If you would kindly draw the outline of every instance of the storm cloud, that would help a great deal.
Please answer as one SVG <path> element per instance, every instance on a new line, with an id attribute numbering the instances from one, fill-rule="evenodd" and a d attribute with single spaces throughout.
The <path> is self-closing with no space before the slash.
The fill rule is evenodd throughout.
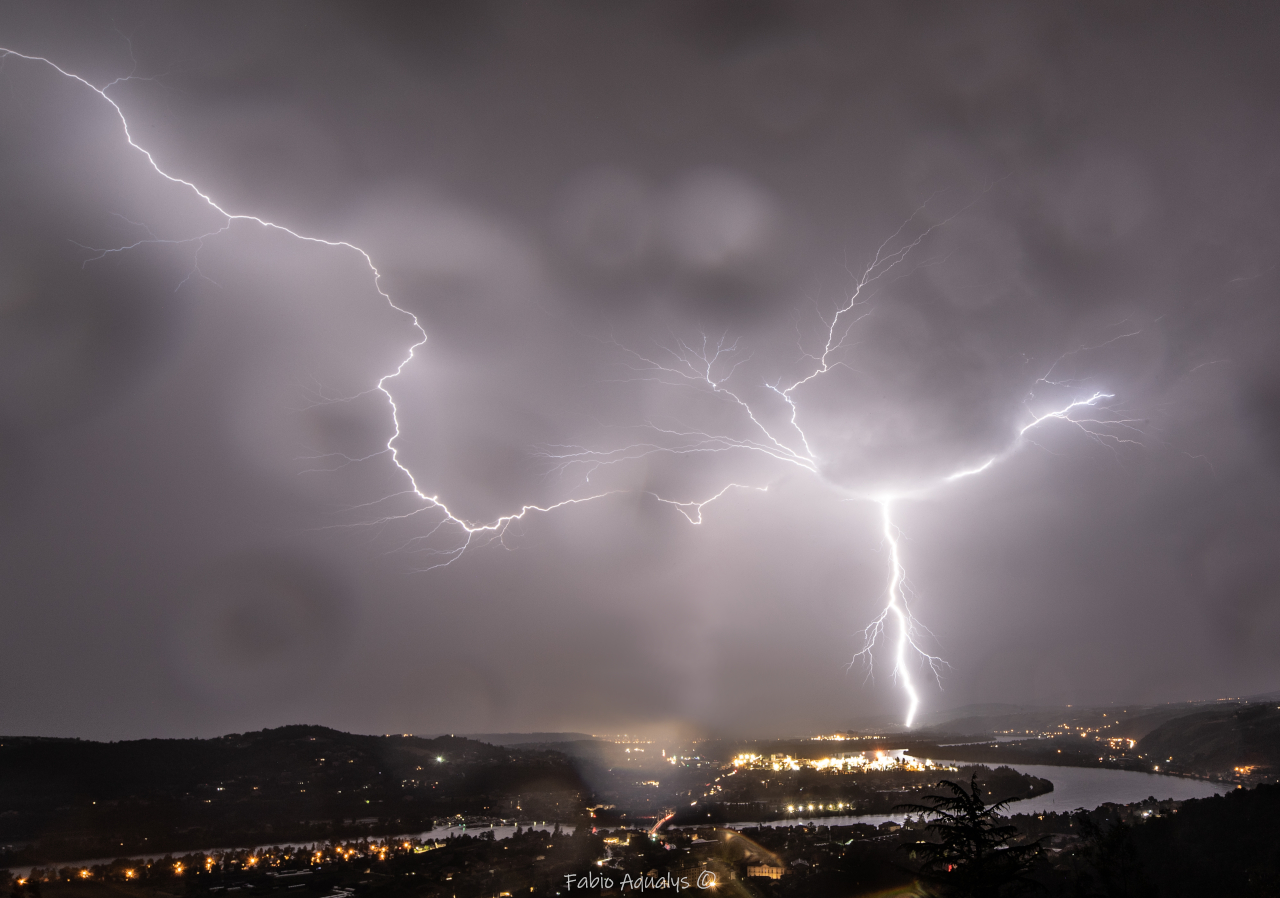
<path id="1" fill-rule="evenodd" d="M 901 708 L 887 665 L 847 667 L 885 596 L 888 555 L 874 496 L 903 495 L 894 508 L 915 609 L 951 668 L 923 691 L 926 709 L 980 701 L 1063 703 L 1208 698 L 1273 690 L 1280 675 L 1280 415 L 1276 11 L 1267 5 L 699 3 L 628 4 L 3 4 L 0 45 L 111 87 L 138 143 L 225 208 L 366 250 L 381 276 L 377 286 L 361 252 L 222 217 L 185 185 L 163 179 L 125 140 L 114 109 L 90 89 L 43 64 L 7 55 L 0 70 L 0 732 L 101 737 L 214 734 L 298 721 L 368 732 L 625 731 L 662 726 L 763 733 L 834 727 Z M 734 345 L 716 370 L 794 448 L 791 410 L 775 391 L 812 373 L 832 319 L 877 256 L 920 238 L 907 257 L 864 288 L 832 370 L 794 394 L 817 472 L 753 451 L 630 453 L 617 465 L 564 464 L 557 456 L 681 442 L 671 431 L 757 440 L 761 431 L 725 396 L 652 370 L 691 347 Z M 465 535 L 414 496 L 386 448 L 394 426 L 380 383 L 420 338 L 413 315 L 429 336 L 389 387 L 399 411 L 398 457 L 423 491 L 469 522 L 609 491 L 608 497 L 526 517 L 455 555 Z M 1095 391 L 1113 394 L 1092 434 L 1055 420 L 1018 437 L 1034 417 Z M 703 508 L 700 525 L 654 497 L 701 502 L 731 483 L 748 485 Z M 982 476 L 938 483 L 998 457 Z"/>

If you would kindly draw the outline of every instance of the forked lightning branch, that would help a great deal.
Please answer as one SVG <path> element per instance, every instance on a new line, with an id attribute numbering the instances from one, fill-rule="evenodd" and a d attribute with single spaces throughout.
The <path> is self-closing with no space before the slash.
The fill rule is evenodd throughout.
<path id="1" fill-rule="evenodd" d="M 660 354 L 631 352 L 639 378 L 703 392 L 728 404 L 741 423 L 737 436 L 711 429 L 647 427 L 647 440 L 620 446 L 574 447 L 544 453 L 557 467 L 591 470 L 632 463 L 652 455 L 721 457 L 745 452 L 787 469 L 801 469 L 829 487 L 834 498 L 850 499 L 850 491 L 825 477 L 823 460 L 806 431 L 805 389 L 843 365 L 855 326 L 871 309 L 868 295 L 879 281 L 911 263 L 912 255 L 933 231 L 949 220 L 921 226 L 914 215 L 879 247 L 848 297 L 824 323 L 821 348 L 806 357 L 810 364 L 802 378 L 762 385 L 783 414 L 754 406 L 734 380 L 743 357 L 737 342 L 705 339 L 677 343 Z M 390 433 L 381 450 L 368 458 L 385 456 L 406 484 L 396 495 L 413 499 L 417 508 L 369 523 L 422 517 L 431 537 L 449 531 L 457 536 L 428 569 L 452 563 L 477 542 L 501 537 L 514 521 L 570 505 L 596 501 L 621 491 L 609 490 L 566 498 L 546 505 L 525 504 L 489 521 L 471 521 L 453 512 L 440 494 L 422 485 L 400 454 L 401 412 L 392 387 L 427 342 L 427 333 L 417 316 L 397 304 L 383 288 L 381 275 L 369 251 L 349 242 L 305 235 L 258 215 L 230 212 L 194 183 L 169 173 L 134 137 L 124 111 L 108 92 L 125 78 L 100 87 L 44 58 L 0 47 L 0 58 L 44 66 L 99 96 L 118 117 L 123 140 L 143 157 L 157 176 L 185 188 L 218 217 L 218 226 L 183 239 L 148 239 L 97 251 L 103 255 L 127 250 L 146 243 L 199 244 L 239 224 L 275 230 L 300 240 L 352 254 L 368 271 L 372 291 L 404 317 L 412 335 L 404 351 L 366 391 L 383 394 L 390 412 Z M 1004 451 L 986 458 L 964 460 L 945 476 L 890 493 L 857 497 L 877 507 L 888 559 L 888 574 L 880 611 L 864 631 L 864 644 L 853 658 L 869 660 L 883 641 L 889 643 L 893 661 L 892 674 L 906 696 L 905 725 L 912 726 L 921 700 L 912 670 L 926 670 L 939 677 L 944 663 L 922 647 L 921 628 L 908 603 L 906 567 L 892 511 L 898 502 L 927 496 L 951 482 L 987 472 L 1026 444 L 1029 431 L 1055 421 L 1071 425 L 1092 439 L 1112 443 L 1132 442 L 1136 423 L 1111 410 L 1112 393 L 1092 391 L 1058 407 L 1035 410 L 1035 385 L 1067 385 L 1054 379 L 1053 366 L 1031 387 L 1026 423 L 1011 433 Z M 703 499 L 686 500 L 650 493 L 659 502 L 674 506 L 693 526 L 704 523 L 703 509 L 733 490 L 767 491 L 769 483 L 740 483 L 727 480 Z"/>

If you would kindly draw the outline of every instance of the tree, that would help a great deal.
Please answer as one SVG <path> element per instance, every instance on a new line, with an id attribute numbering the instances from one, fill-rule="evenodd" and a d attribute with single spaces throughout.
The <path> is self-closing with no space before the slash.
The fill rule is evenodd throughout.
<path id="1" fill-rule="evenodd" d="M 921 798 L 929 804 L 903 804 L 896 809 L 922 813 L 929 821 L 924 830 L 934 838 L 902 845 L 922 860 L 921 874 L 939 887 L 943 894 L 971 898 L 997 898 L 1029 883 L 1027 872 L 1041 853 L 1039 841 L 1023 845 L 1009 844 L 1018 832 L 1014 825 L 999 825 L 999 814 L 1009 804 L 1008 800 L 987 804 L 975 772 L 967 789 L 963 784 L 944 780 L 937 785 L 949 791 L 949 795 L 927 794 Z"/>
<path id="2" fill-rule="evenodd" d="M 1077 894 L 1094 898 L 1138 898 L 1153 894 L 1142 878 L 1137 851 L 1132 836 L 1132 826 L 1118 820 L 1105 828 L 1094 821 L 1090 815 L 1082 811 L 1074 815 L 1074 822 L 1081 837 L 1081 846 L 1076 856 L 1087 865 L 1087 870 L 1078 871 L 1076 882 Z"/>

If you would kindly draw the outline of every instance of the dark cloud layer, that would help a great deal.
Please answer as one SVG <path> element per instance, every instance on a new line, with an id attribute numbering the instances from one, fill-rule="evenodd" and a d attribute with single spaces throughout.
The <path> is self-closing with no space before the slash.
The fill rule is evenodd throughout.
<path id="1" fill-rule="evenodd" d="M 672 725 L 755 732 L 831 727 L 902 705 L 883 657 L 873 682 L 847 665 L 884 596 L 887 556 L 873 495 L 904 492 L 999 456 L 993 469 L 896 505 L 917 610 L 952 667 L 925 703 L 1152 701 L 1274 690 L 1280 634 L 1280 396 L 1276 19 L 1271 6 L 726 3 L 76 5 L 10 2 L 0 6 L 0 46 L 54 61 L 112 91 L 156 160 L 232 209 L 368 249 L 398 305 L 420 317 L 431 338 L 392 386 L 402 414 L 401 458 L 428 491 L 470 520 L 612 488 L 618 495 L 523 520 L 445 567 L 423 574 L 458 538 L 434 516 L 410 500 L 384 448 L 391 423 L 377 384 L 416 338 L 409 320 L 378 297 L 361 256 L 242 222 L 199 242 L 221 219 L 126 145 L 109 105 L 48 67 L 8 56 L 0 71 L 0 731 L 109 737 L 216 733 L 304 720 L 364 731 L 622 730 Z M 655 437 L 644 425 L 755 436 L 724 397 L 656 381 L 644 363 L 685 342 L 737 340 L 733 385 L 780 434 L 790 412 L 766 386 L 804 377 L 830 320 L 880 246 L 906 222 L 899 241 L 925 235 L 906 263 L 870 285 L 836 369 L 796 393 L 822 476 L 751 453 L 647 457 L 592 471 L 547 460 L 567 446 L 606 450 Z M 1093 391 L 1113 393 L 1126 444 L 1051 422 L 1010 453 L 1029 418 Z M 645 491 L 691 502 L 734 481 L 770 489 L 727 493 L 696 526 Z"/>

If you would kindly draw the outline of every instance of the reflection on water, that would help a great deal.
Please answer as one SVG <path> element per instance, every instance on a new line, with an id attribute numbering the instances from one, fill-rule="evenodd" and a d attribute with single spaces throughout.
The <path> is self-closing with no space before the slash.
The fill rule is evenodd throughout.
<path id="1" fill-rule="evenodd" d="M 190 853 L 200 853 L 211 855 L 264 851 L 270 849 L 300 849 L 309 851 L 320 850 L 329 844 L 356 843 L 367 840 L 371 842 L 395 842 L 412 839 L 426 841 L 447 839 L 451 836 L 469 835 L 475 837 L 492 832 L 495 839 L 506 839 L 515 833 L 516 825 L 481 825 L 469 826 L 460 824 L 440 827 L 421 832 L 384 836 L 370 836 L 364 835 L 305 842 L 276 842 L 252 846 L 201 848 L 155 853 L 129 854 L 129 858 L 135 860 L 155 861 L 170 856 L 177 858 Z M 89 867 L 112 864 L 117 858 L 98 858 L 33 865 L 39 867 Z M 556 825 L 550 821 L 523 825 L 523 831 L 553 831 Z M 12 875 L 17 877 L 30 876 L 32 865 L 6 868 Z M 559 832 L 570 835 L 575 831 L 572 824 L 559 824 Z"/>
<path id="2" fill-rule="evenodd" d="M 452 836 L 469 835 L 473 837 L 492 832 L 495 839 L 503 839 L 511 837 L 517 829 L 516 825 L 475 826 L 451 825 L 420 832 L 389 837 L 393 840 L 404 839 L 419 839 L 425 841 L 446 839 Z M 523 831 L 553 831 L 555 824 L 549 823 L 537 823 L 522 826 Z M 559 832 L 571 835 L 574 831 L 574 825 L 559 824 Z"/>
<path id="3" fill-rule="evenodd" d="M 1229 786 L 1186 778 L 1122 770 L 1012 764 L 1018 772 L 1050 780 L 1054 785 L 1054 791 L 1040 796 L 1010 803 L 1006 814 L 1064 813 L 1081 808 L 1091 810 L 1105 803 L 1127 804 L 1141 801 L 1147 798 L 1183 800 L 1208 797 L 1229 791 Z M 809 823 L 832 826 L 858 823 L 876 825 L 886 822 L 903 822 L 905 814 L 831 817 L 794 817 L 768 822 L 733 824 L 734 828 L 754 826 L 789 826 Z"/>
<path id="4" fill-rule="evenodd" d="M 1131 771 L 1039 765 L 1015 765 L 1014 770 L 1053 781 L 1054 792 L 1010 804 L 1006 813 L 1031 814 L 1072 811 L 1078 808 L 1093 809 L 1106 802 L 1129 804 L 1149 798 L 1182 800 L 1207 797 L 1228 791 L 1230 787 L 1200 780 Z M 858 824 L 879 825 L 886 822 L 902 823 L 906 814 L 817 817 L 791 817 L 781 820 L 731 824 L 734 829 L 761 826 L 775 827 L 808 824 L 835 826 Z M 516 830 L 516 825 L 451 825 L 424 831 L 372 839 L 397 841 L 402 839 L 440 840 L 459 835 L 478 836 L 492 831 L 494 839 L 510 838 Z M 553 831 L 555 823 L 537 823 L 523 826 L 524 830 Z M 110 859 L 97 859 L 59 865 L 82 866 L 110 863 Z M 277 847 L 321 848 L 325 842 L 291 844 Z M 560 831 L 570 835 L 574 829 L 572 825 L 560 824 Z M 26 875 L 30 868 L 16 868 L 11 871 L 16 875 Z M 205 849 L 206 852 L 235 851 L 245 849 Z M 138 856 L 155 860 L 162 854 Z"/>
<path id="5" fill-rule="evenodd" d="M 1093 809 L 1106 802 L 1129 804 L 1149 798 L 1182 800 L 1208 797 L 1228 791 L 1231 787 L 1206 781 L 1132 771 L 1036 765 L 1018 765 L 1015 769 L 1034 776 L 1050 779 L 1054 784 L 1054 792 L 1012 803 L 1006 813 L 1031 814 L 1035 813 L 1068 812 L 1078 808 Z"/>

